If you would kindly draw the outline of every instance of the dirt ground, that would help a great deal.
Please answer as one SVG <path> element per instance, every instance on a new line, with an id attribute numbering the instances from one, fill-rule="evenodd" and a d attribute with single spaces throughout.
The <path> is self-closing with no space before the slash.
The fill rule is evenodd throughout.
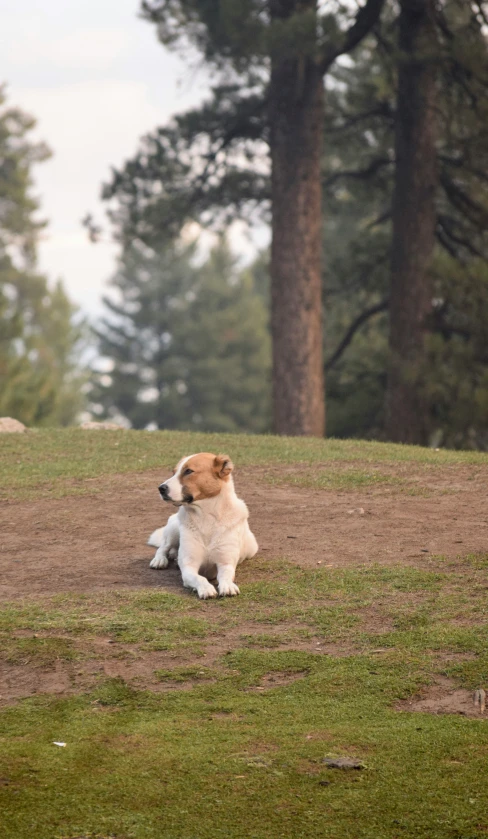
<path id="1" fill-rule="evenodd" d="M 429 558 L 440 554 L 450 557 L 488 551 L 488 509 L 486 503 L 486 480 L 481 471 L 463 466 L 438 470 L 432 485 L 432 470 L 423 472 L 418 465 L 403 464 L 399 467 L 408 480 L 425 494 L 412 495 L 386 485 L 369 486 L 360 491 L 329 491 L 271 485 L 268 480 L 270 469 L 242 468 L 236 478 L 236 489 L 249 506 L 251 526 L 258 540 L 262 557 L 283 557 L 299 565 L 310 567 L 320 564 L 333 567 L 401 563 L 429 567 Z M 158 471 L 108 477 L 96 483 L 101 490 L 95 494 L 22 502 L 0 504 L 0 600 L 9 601 L 64 592 L 90 592 L 125 587 L 182 590 L 178 569 L 174 566 L 161 572 L 148 568 L 154 550 L 145 544 L 151 531 L 164 523 L 174 509 L 160 501 L 157 488 L 164 476 Z M 66 693 L 73 689 L 73 669 L 80 665 L 58 662 L 53 670 L 29 674 L 29 668 L 17 665 L 1 665 L 0 703 L 37 692 Z M 136 657 L 132 666 L 108 654 L 105 663 L 102 648 L 99 663 L 92 663 L 92 672 L 79 672 L 77 689 L 97 673 L 138 677 L 166 664 L 164 653 L 152 654 L 146 661 Z M 317 651 L 317 639 L 310 640 L 310 649 Z M 465 709 L 471 700 L 468 694 L 462 697 Z M 458 695 L 455 710 L 459 711 Z"/>
<path id="2" fill-rule="evenodd" d="M 250 521 L 263 556 L 284 557 L 299 565 L 310 567 L 319 563 L 336 567 L 369 564 L 410 563 L 424 567 L 429 557 L 441 554 L 450 557 L 488 550 L 488 508 L 486 502 L 486 483 L 483 475 L 473 475 L 469 467 L 450 468 L 437 478 L 434 495 L 410 495 L 382 485 L 369 487 L 357 492 L 308 489 L 268 484 L 257 469 L 241 469 L 236 480 L 237 493 L 245 499 L 250 511 Z M 154 551 L 145 544 L 152 530 L 164 524 L 174 508 L 160 501 L 157 487 L 163 477 L 159 471 L 115 476 L 98 483 L 104 490 L 96 494 L 0 504 L 0 599 L 9 600 L 21 597 L 71 591 L 87 592 L 115 587 L 160 587 L 173 589 L 181 587 L 177 568 L 156 572 L 148 567 Z M 420 485 L 422 480 L 411 467 L 410 474 Z"/>

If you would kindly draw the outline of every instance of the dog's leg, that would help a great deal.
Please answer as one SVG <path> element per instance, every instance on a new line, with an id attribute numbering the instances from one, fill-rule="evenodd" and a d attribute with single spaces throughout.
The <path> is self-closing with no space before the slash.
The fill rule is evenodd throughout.
<path id="1" fill-rule="evenodd" d="M 217 566 L 217 571 L 218 591 L 220 596 L 234 596 L 240 594 L 240 590 L 234 581 L 236 568 L 239 561 L 239 550 L 237 545 L 233 545 L 220 548 L 212 554 L 212 558 Z"/>
<path id="2" fill-rule="evenodd" d="M 220 596 L 233 596 L 241 594 L 239 588 L 234 582 L 235 576 L 235 565 L 231 564 L 224 565 L 218 565 L 217 575 L 218 585 L 218 591 Z"/>
<path id="3" fill-rule="evenodd" d="M 199 599 L 205 599 L 217 597 L 217 591 L 213 585 L 203 576 L 198 573 L 200 563 L 196 563 L 192 560 L 182 561 L 179 558 L 179 563 L 182 574 L 183 586 L 196 590 Z"/>
<path id="4" fill-rule="evenodd" d="M 174 514 L 168 520 L 167 524 L 162 530 L 161 539 L 161 543 L 154 557 L 150 563 L 150 567 L 158 569 L 167 567 L 171 559 L 177 559 L 180 537 L 178 514 Z"/>
<path id="5" fill-rule="evenodd" d="M 199 573 L 200 569 L 204 563 L 206 550 L 204 546 L 196 539 L 187 533 L 186 529 L 182 532 L 182 536 L 178 558 L 178 562 L 182 575 L 183 586 L 196 590 L 199 599 L 205 599 L 217 597 L 217 592 L 215 588 L 204 576 Z"/>

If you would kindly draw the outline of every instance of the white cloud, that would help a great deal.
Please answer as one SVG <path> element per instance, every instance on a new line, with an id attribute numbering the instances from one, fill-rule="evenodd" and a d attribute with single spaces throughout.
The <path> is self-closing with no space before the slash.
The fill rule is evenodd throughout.
<path id="1" fill-rule="evenodd" d="M 102 182 L 109 180 L 111 166 L 117 167 L 135 154 L 140 136 L 167 121 L 171 114 L 188 108 L 200 101 L 209 84 L 205 72 L 191 73 L 184 63 L 158 43 L 155 28 L 139 18 L 140 0 L 87 0 L 82 3 L 67 3 L 60 0 L 25 0 L 21 3 L 9 3 L 2 12 L 3 56 L 1 81 L 7 80 L 8 101 L 30 113 L 38 120 L 37 138 L 45 140 L 53 151 L 54 157 L 34 170 L 35 191 L 41 202 L 41 215 L 50 222 L 39 245 L 40 267 L 54 279 L 61 276 L 73 299 L 90 312 L 99 312 L 104 283 L 114 273 L 116 246 L 110 243 L 90 244 L 80 222 L 88 210 L 100 220 L 105 213 L 99 199 Z"/>
<path id="2" fill-rule="evenodd" d="M 116 58 L 122 55 L 127 45 L 128 39 L 128 33 L 116 28 L 87 28 L 70 32 L 59 38 L 40 37 L 37 28 L 23 32 L 22 36 L 11 41 L 8 47 L 6 57 L 14 66 L 20 64 L 24 67 L 41 62 L 45 62 L 60 68 L 80 68 L 87 67 L 100 70 L 108 68 Z"/>
<path id="3" fill-rule="evenodd" d="M 51 88 L 22 88 L 15 91 L 15 102 L 39 117 L 37 133 L 44 138 L 53 149 L 55 156 L 53 160 L 39 169 L 38 180 L 45 179 L 49 168 L 49 180 L 69 174 L 69 180 L 63 183 L 63 189 L 69 191 L 74 184 L 86 186 L 95 177 L 106 175 L 111 164 L 120 164 L 121 160 L 134 152 L 140 135 L 167 118 L 168 112 L 152 103 L 143 83 L 113 80 L 83 82 Z"/>
<path id="4" fill-rule="evenodd" d="M 36 169 L 36 192 L 42 196 L 42 215 L 50 221 L 39 247 L 40 267 L 54 277 L 62 277 L 75 300 L 91 311 L 99 309 L 99 297 L 104 282 L 113 272 L 116 246 L 104 243 L 91 245 L 80 224 L 86 212 L 95 210 L 100 217 L 103 212 L 99 200 L 101 183 L 109 179 L 111 166 L 118 166 L 135 152 L 140 136 L 166 120 L 174 109 L 175 92 L 169 95 L 165 108 L 153 104 L 144 84 L 131 81 L 101 80 L 49 88 L 28 88 L 15 90 L 15 101 L 27 111 L 40 116 L 36 133 L 53 147 L 54 156 Z"/>
<path id="5" fill-rule="evenodd" d="M 117 249 L 115 243 L 103 242 L 96 245 L 90 244 L 84 231 L 80 230 L 67 233 L 53 233 L 44 237 L 40 249 L 40 266 L 53 281 L 61 279 L 72 301 L 83 308 L 90 316 L 97 317 L 101 312 L 101 296 L 107 291 L 106 282 L 114 272 Z"/>

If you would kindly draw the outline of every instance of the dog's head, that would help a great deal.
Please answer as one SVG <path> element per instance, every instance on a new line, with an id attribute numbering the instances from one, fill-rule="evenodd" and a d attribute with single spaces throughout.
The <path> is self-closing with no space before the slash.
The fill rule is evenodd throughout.
<path id="1" fill-rule="evenodd" d="M 188 504 L 217 496 L 229 481 L 233 469 L 233 465 L 228 455 L 205 453 L 199 453 L 181 459 L 174 470 L 173 476 L 159 486 L 159 491 L 163 499 L 177 505 Z"/>

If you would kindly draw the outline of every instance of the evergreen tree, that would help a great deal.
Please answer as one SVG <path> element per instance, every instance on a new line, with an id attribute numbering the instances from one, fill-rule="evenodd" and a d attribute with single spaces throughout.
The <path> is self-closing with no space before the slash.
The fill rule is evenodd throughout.
<path id="1" fill-rule="evenodd" d="M 111 361 L 112 370 L 99 376 L 93 399 L 103 407 L 107 416 L 121 414 L 137 429 L 155 424 L 158 428 L 264 432 L 269 429 L 270 355 L 266 307 L 249 271 L 240 273 L 225 241 L 221 241 L 201 267 L 195 265 L 195 248 L 171 240 L 155 251 L 137 241 L 127 245 L 122 254 L 118 271 L 111 283 L 118 296 L 103 299 L 109 313 L 99 326 L 100 354 Z"/>
<path id="2" fill-rule="evenodd" d="M 85 337 L 83 325 L 75 323 L 75 308 L 68 299 L 60 282 L 51 290 L 46 279 L 36 271 L 36 250 L 38 235 L 44 224 L 36 219 L 39 204 L 32 194 L 32 166 L 48 158 L 49 152 L 44 144 L 33 143 L 28 136 L 34 125 L 34 120 L 19 110 L 5 105 L 5 92 L 0 88 L 0 395 L 0 414 L 12 416 L 28 425 L 65 425 L 73 422 L 84 401 L 81 386 L 84 380 L 77 368 L 80 349 Z"/>
<path id="3" fill-rule="evenodd" d="M 388 317 L 392 224 L 392 201 L 395 177 L 395 125 L 397 113 L 398 43 L 398 7 L 388 3 L 379 22 L 346 62 L 333 64 L 328 72 L 322 164 L 324 191 L 324 250 L 326 257 L 322 283 L 323 305 L 327 315 L 324 346 L 330 435 L 383 436 L 385 432 L 386 371 L 388 366 Z M 469 425 L 469 410 L 462 413 L 467 426 L 461 432 L 459 416 L 445 404 L 441 412 L 435 402 L 436 370 L 429 366 L 432 340 L 447 342 L 445 364 L 451 364 L 449 393 L 453 393 L 462 367 L 454 358 L 461 349 L 459 334 L 452 332 L 452 324 L 466 319 L 461 307 L 467 304 L 467 293 L 455 295 L 453 285 L 462 270 L 466 282 L 472 283 L 473 298 L 479 299 L 484 281 L 480 265 L 488 256 L 486 233 L 488 141 L 486 38 L 483 20 L 485 4 L 452 0 L 435 6 L 438 45 L 436 110 L 437 120 L 436 166 L 438 177 L 435 207 L 435 245 L 427 279 L 436 306 L 428 314 L 423 331 L 427 343 L 413 373 L 415 390 L 423 389 L 423 443 L 433 437 L 452 440 L 451 423 L 456 426 L 456 446 L 482 437 L 480 411 L 472 410 L 478 432 Z M 179 229 L 182 219 L 194 217 L 222 225 L 236 218 L 269 219 L 271 189 L 265 154 L 269 144 L 266 86 L 268 77 L 253 63 L 246 88 L 233 77 L 213 89 L 212 99 L 146 138 L 138 155 L 114 176 L 104 195 L 115 200 L 114 222 L 117 230 L 155 243 L 163 228 Z M 478 320 L 468 332 L 478 341 L 480 325 Z M 467 393 L 478 393 L 474 381 Z"/>
<path id="4" fill-rule="evenodd" d="M 325 406 L 322 357 L 321 259 L 321 163 L 323 128 L 323 78 L 338 56 L 353 50 L 378 19 L 384 0 L 367 0 L 354 19 L 349 19 L 345 5 L 339 2 L 324 14 L 317 0 L 268 0 L 263 4 L 252 0 L 231 0 L 223 5 L 219 0 L 148 0 L 143 3 L 143 14 L 155 24 L 164 44 L 177 48 L 191 43 L 226 83 L 215 86 L 213 101 L 179 119 L 169 130 L 160 130 L 146 140 L 143 151 L 121 172 L 117 172 L 105 196 L 120 199 L 114 220 L 127 229 L 136 227 L 144 242 L 167 226 L 167 216 L 204 215 L 216 207 L 247 207 L 266 195 L 271 205 L 272 246 L 271 251 L 271 327 L 273 350 L 273 422 L 278 433 L 323 435 L 325 426 Z M 266 146 L 269 151 L 271 178 L 267 178 L 262 158 Z M 253 156 L 253 165 L 242 152 L 242 140 Z M 261 152 L 261 166 L 257 166 L 254 151 Z"/>
<path id="5" fill-rule="evenodd" d="M 418 421 L 409 423 L 404 437 L 421 424 L 420 443 L 431 439 L 461 446 L 483 441 L 488 414 L 482 415 L 480 390 L 482 358 L 477 347 L 487 339 L 469 301 L 468 287 L 480 308 L 488 289 L 483 264 L 488 258 L 488 200 L 486 172 L 488 168 L 488 61 L 480 5 L 450 2 L 436 8 L 437 52 L 431 59 L 437 70 L 435 109 L 437 123 L 434 239 L 427 250 L 426 270 L 414 272 L 423 294 L 410 294 L 412 325 L 405 327 L 407 336 L 415 335 L 420 351 L 414 364 L 401 353 L 407 380 L 418 406 Z M 333 263 L 327 275 L 325 293 L 332 296 L 326 354 L 336 360 L 329 377 L 330 418 L 348 415 L 346 400 L 363 406 L 363 420 L 356 433 L 382 434 L 384 410 L 378 410 L 383 400 L 387 356 L 385 342 L 387 321 L 382 313 L 388 305 L 392 195 L 395 178 L 394 126 L 397 121 L 397 18 L 387 13 L 372 39 L 364 42 L 350 66 L 334 69 L 337 84 L 328 92 L 328 117 L 332 169 L 326 181 L 326 236 Z M 405 236 L 403 247 L 413 253 L 419 244 L 420 236 Z M 438 388 L 437 360 L 442 346 L 442 378 L 450 386 Z M 397 227 L 401 236 L 405 207 L 400 202 Z M 401 316 L 406 317 L 406 305 L 399 294 L 396 304 Z M 340 330 L 335 329 L 334 319 L 340 311 L 345 313 Z M 344 328 L 347 350 L 338 355 Z M 463 360 L 471 355 L 478 360 L 463 368 Z M 418 203 L 412 217 L 420 222 L 421 214 Z M 405 177 L 405 189 L 412 192 L 412 183 Z M 454 396 L 449 408 L 447 394 Z M 408 261 L 402 258 L 403 271 Z M 459 410 L 461 392 L 463 409 Z M 333 426 L 334 433 L 343 433 Z"/>
<path id="6" fill-rule="evenodd" d="M 417 371 L 424 358 L 426 322 L 432 309 L 433 287 L 430 270 L 435 245 L 436 199 L 438 182 L 436 142 L 438 134 L 436 112 L 438 61 L 439 53 L 434 0 L 400 0 L 398 47 L 399 52 L 395 132 L 395 182 L 392 205 L 392 249 L 389 311 L 390 349 L 388 377 L 386 430 L 389 439 L 398 442 L 423 444 L 427 441 L 428 425 L 427 407 L 421 399 L 421 391 L 416 381 Z"/>

